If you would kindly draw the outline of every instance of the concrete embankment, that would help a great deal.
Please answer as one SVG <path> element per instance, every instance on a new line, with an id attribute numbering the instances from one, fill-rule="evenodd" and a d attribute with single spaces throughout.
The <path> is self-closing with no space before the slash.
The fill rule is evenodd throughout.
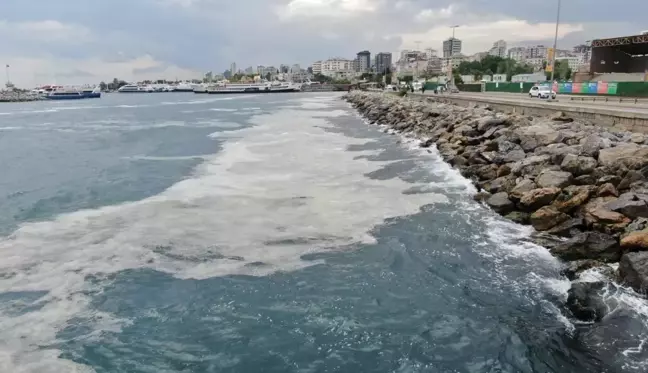
<path id="1" fill-rule="evenodd" d="M 0 102 L 21 102 L 36 101 L 44 99 L 40 96 L 35 94 L 15 91 L 0 91 Z"/>
<path id="2" fill-rule="evenodd" d="M 369 92 L 352 92 L 344 97 L 372 123 L 387 125 L 399 133 L 419 138 L 423 147 L 436 146 L 441 156 L 475 184 L 480 192 L 474 197 L 495 211 L 518 223 L 532 225 L 537 232 L 536 240 L 566 262 L 564 275 L 573 281 L 567 305 L 574 316 L 586 320 L 599 320 L 606 311 L 596 296 L 603 285 L 598 282 L 578 282 L 581 272 L 596 267 L 616 281 L 631 286 L 640 293 L 648 291 L 648 138 L 642 134 L 606 128 L 575 120 L 561 111 L 544 117 L 499 113 L 486 106 L 467 107 L 442 103 L 408 99 L 386 94 Z"/>

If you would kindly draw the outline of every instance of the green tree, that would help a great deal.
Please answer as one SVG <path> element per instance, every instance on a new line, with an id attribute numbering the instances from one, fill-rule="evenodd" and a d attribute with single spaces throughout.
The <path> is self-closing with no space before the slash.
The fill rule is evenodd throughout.
<path id="1" fill-rule="evenodd" d="M 410 83 L 413 81 L 413 76 L 411 75 L 405 75 L 407 76 L 403 76 L 401 80 L 409 84 Z"/>
<path id="2" fill-rule="evenodd" d="M 387 74 L 385 77 L 385 83 L 389 85 L 392 84 L 392 78 L 391 74 Z"/>
<path id="3" fill-rule="evenodd" d="M 100 85 L 100 90 L 102 91 L 106 91 L 108 88 L 108 84 L 106 84 L 103 80 L 101 83 L 100 81 L 99 87 Z"/>
<path id="4" fill-rule="evenodd" d="M 265 75 L 265 79 L 269 81 L 271 80 L 272 76 L 270 72 L 269 72 Z"/>
<path id="5" fill-rule="evenodd" d="M 371 81 L 374 79 L 374 75 L 373 74 L 369 72 L 364 72 L 366 73 L 362 73 L 360 77 L 360 80 L 364 80 Z"/>

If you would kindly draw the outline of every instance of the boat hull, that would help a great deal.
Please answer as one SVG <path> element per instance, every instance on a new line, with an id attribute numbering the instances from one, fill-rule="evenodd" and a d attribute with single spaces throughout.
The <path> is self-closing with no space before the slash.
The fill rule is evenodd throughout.
<path id="1" fill-rule="evenodd" d="M 216 90 L 206 92 L 209 94 L 257 94 L 264 93 L 262 94 L 277 93 L 300 92 L 300 90 L 293 88 L 287 88 L 283 89 L 266 90 L 254 89 L 249 89 L 238 91 Z"/>
<path id="2" fill-rule="evenodd" d="M 75 100 L 87 98 L 83 95 L 81 94 L 79 95 L 70 95 L 52 96 L 50 95 L 46 96 L 47 99 L 52 100 Z"/>
<path id="3" fill-rule="evenodd" d="M 87 98 L 100 98 L 101 96 L 101 92 L 90 92 L 88 93 L 83 93 L 84 97 Z"/>

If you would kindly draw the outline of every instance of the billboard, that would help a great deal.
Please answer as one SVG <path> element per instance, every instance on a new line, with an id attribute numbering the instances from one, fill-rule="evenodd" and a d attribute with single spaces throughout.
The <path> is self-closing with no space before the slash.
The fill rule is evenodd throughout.
<path id="1" fill-rule="evenodd" d="M 547 48 L 547 56 L 546 72 L 552 72 L 553 68 L 552 63 L 554 56 L 554 49 L 552 48 Z"/>

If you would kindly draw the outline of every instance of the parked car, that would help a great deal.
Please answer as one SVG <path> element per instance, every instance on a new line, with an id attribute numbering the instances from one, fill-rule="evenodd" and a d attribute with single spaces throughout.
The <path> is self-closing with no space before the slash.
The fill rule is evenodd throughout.
<path id="1" fill-rule="evenodd" d="M 552 100 L 556 98 L 556 93 L 547 86 L 534 86 L 530 89 L 529 94 L 529 96 L 533 98 L 534 97 L 547 99 L 551 96 Z"/>

